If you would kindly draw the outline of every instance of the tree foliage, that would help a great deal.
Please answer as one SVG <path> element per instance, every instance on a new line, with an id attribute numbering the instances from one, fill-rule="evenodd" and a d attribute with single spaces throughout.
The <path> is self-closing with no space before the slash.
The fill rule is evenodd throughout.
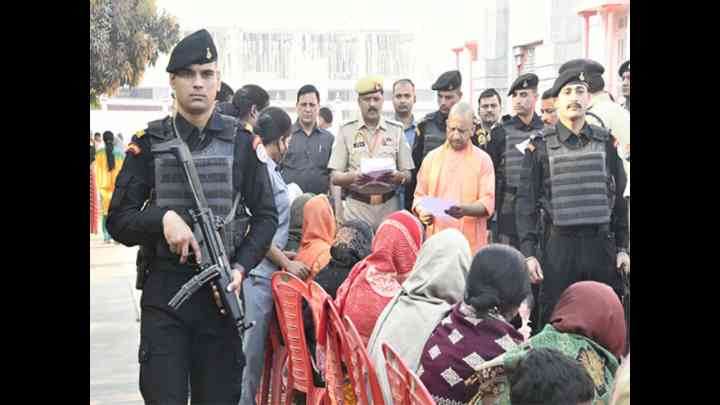
<path id="1" fill-rule="evenodd" d="M 175 17 L 164 12 L 158 14 L 154 0 L 90 0 L 90 105 L 97 105 L 99 96 L 104 94 L 111 95 L 119 88 L 126 85 L 133 87 L 139 84 L 148 65 L 154 65 L 160 53 L 168 53 L 179 39 L 179 26 L 176 22 Z"/>

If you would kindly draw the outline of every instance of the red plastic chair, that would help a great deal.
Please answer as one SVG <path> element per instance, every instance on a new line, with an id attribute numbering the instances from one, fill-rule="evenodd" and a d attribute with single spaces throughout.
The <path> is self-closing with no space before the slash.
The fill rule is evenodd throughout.
<path id="1" fill-rule="evenodd" d="M 289 370 L 287 388 L 283 404 L 291 405 L 295 390 L 306 394 L 306 404 L 315 405 L 328 401 L 325 388 L 315 386 L 313 381 L 312 366 L 304 329 L 302 313 L 302 300 L 304 299 L 310 303 L 313 309 L 312 298 L 307 284 L 295 276 L 286 272 L 276 272 L 272 278 L 272 284 L 273 298 L 281 332 L 287 349 Z M 316 326 L 319 319 L 315 319 Z"/>
<path id="2" fill-rule="evenodd" d="M 260 405 L 280 405 L 280 400 L 282 392 L 288 388 L 282 386 L 282 368 L 287 358 L 287 351 L 284 345 L 280 344 L 280 333 L 276 323 L 272 322 L 270 326 L 266 348 L 265 360 L 260 389 L 258 393 L 257 403 Z"/>
<path id="3" fill-rule="evenodd" d="M 393 397 L 393 401 L 395 405 L 435 405 L 435 402 L 427 389 L 416 374 L 411 370 L 407 366 L 392 348 L 387 343 L 383 343 L 382 348 L 386 363 L 386 367 L 388 379 Z"/>
<path id="4" fill-rule="evenodd" d="M 348 316 L 343 316 L 344 324 L 346 331 L 346 344 L 342 350 L 347 350 L 345 357 L 349 359 L 349 366 L 351 380 L 355 393 L 360 405 L 368 405 L 371 397 L 373 405 L 384 405 L 385 403 L 374 366 L 370 360 L 368 353 L 358 332 L 354 324 Z"/>
<path id="5" fill-rule="evenodd" d="M 351 367 L 351 362 L 349 358 L 349 351 L 343 349 L 347 346 L 346 338 L 347 333 L 336 307 L 331 297 L 325 300 L 325 313 L 327 317 L 326 334 L 326 365 L 325 370 L 326 382 L 328 393 L 333 400 L 340 404 L 344 403 L 344 395 L 343 384 L 345 380 L 345 373 L 342 368 L 343 362 L 348 371 Z M 355 386 L 354 385 L 350 376 L 351 386 Z"/>

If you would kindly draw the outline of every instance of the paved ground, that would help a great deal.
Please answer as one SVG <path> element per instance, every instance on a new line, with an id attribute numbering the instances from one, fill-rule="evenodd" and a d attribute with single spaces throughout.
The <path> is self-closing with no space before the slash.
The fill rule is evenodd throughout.
<path id="1" fill-rule="evenodd" d="M 138 387 L 138 369 L 137 353 L 139 341 L 139 324 L 136 320 L 136 311 L 133 300 L 133 293 L 137 293 L 135 299 L 139 300 L 140 291 L 134 290 L 136 248 L 128 248 L 122 245 L 103 243 L 101 237 L 91 236 L 90 243 L 90 405 L 144 405 Z"/>

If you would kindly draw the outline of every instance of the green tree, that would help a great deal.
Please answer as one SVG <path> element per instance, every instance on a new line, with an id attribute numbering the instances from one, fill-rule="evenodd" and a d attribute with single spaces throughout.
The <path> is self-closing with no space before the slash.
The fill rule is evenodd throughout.
<path id="1" fill-rule="evenodd" d="M 154 66 L 160 53 L 168 53 L 179 39 L 179 27 L 174 16 L 162 12 L 158 15 L 155 0 L 90 0 L 90 105 L 99 105 L 98 97 L 103 94 L 112 95 L 121 87 L 127 85 L 133 87 L 139 84 L 148 65 Z"/>

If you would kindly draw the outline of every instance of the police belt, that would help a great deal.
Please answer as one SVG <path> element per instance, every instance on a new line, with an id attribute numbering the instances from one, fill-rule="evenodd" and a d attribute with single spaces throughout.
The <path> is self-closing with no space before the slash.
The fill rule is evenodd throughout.
<path id="1" fill-rule="evenodd" d="M 610 224 L 601 224 L 597 225 L 581 225 L 563 226 L 559 226 L 551 225 L 551 234 L 561 235 L 582 236 L 592 236 L 610 232 Z"/>
<path id="2" fill-rule="evenodd" d="M 356 200 L 372 205 L 377 205 L 385 203 L 396 195 L 396 191 L 392 191 L 382 194 L 363 194 L 353 191 L 349 192 L 350 197 Z"/>

